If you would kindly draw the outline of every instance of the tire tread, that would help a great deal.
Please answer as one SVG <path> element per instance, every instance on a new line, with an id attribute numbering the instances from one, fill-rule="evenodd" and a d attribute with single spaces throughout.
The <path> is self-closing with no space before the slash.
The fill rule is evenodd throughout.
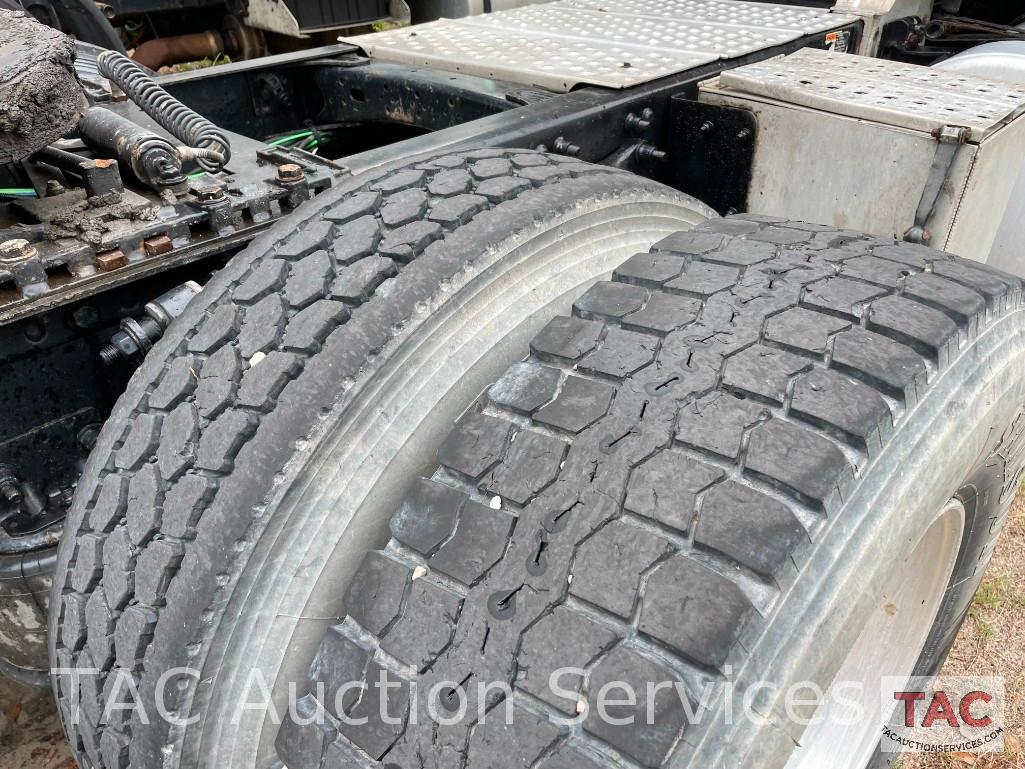
<path id="1" fill-rule="evenodd" d="M 745 639 L 754 633 L 827 520 L 836 514 L 907 413 L 961 349 L 999 316 L 1022 305 L 1022 282 L 948 254 L 853 232 L 766 217 L 736 216 L 673 235 L 627 262 L 577 300 L 571 315 L 554 319 L 533 339 L 528 359 L 514 365 L 458 423 L 438 454 L 439 468 L 425 483 L 435 503 L 426 503 L 418 485 L 392 521 L 396 540 L 367 558 L 353 590 L 387 589 L 398 617 L 379 633 L 352 614 L 329 632 L 320 660 L 342 639 L 421 694 L 442 681 L 464 682 L 469 713 L 477 713 L 473 681 L 504 681 L 513 688 L 512 707 L 523 720 L 492 741 L 492 721 L 441 726 L 422 714 L 372 751 L 340 728 L 334 751 L 293 751 L 281 740 L 281 757 L 291 769 L 474 766 L 537 767 L 575 766 L 664 767 L 685 734 L 679 703 L 665 702 L 656 723 L 617 727 L 589 715 L 580 729 L 566 729 L 559 720 L 580 707 L 547 691 L 547 671 L 567 664 L 587 670 L 576 682 L 578 702 L 586 702 L 606 681 L 677 681 L 696 698 L 701 682 L 720 679 L 726 666 L 745 658 Z M 469 525 L 468 512 L 490 555 L 503 554 L 480 573 L 447 552 Z M 413 595 L 448 589 L 459 584 L 459 609 L 428 616 Z M 320 663 L 311 670 L 309 685 L 339 686 L 338 670 Z M 407 580 L 374 578 L 380 558 L 402 566 Z"/>

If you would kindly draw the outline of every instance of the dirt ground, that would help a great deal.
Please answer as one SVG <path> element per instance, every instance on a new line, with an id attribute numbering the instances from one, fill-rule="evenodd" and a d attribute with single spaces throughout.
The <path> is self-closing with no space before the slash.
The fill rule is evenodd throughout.
<path id="1" fill-rule="evenodd" d="M 1005 754 L 950 754 L 927 757 L 904 755 L 896 765 L 895 769 L 1025 769 L 1025 669 L 1025 492 L 1019 491 L 1007 525 L 982 586 L 944 669 L 947 675 L 1004 676 L 1007 706 L 1006 719 L 1007 730 Z"/>
<path id="2" fill-rule="evenodd" d="M 0 769 L 75 769 L 75 763 L 64 739 L 50 692 L 24 688 L 6 679 L 0 678 Z"/>
<path id="3" fill-rule="evenodd" d="M 1002 754 L 950 754 L 925 758 L 907 755 L 900 758 L 893 769 L 1025 769 L 1025 645 L 1025 493 L 1020 493 L 1011 512 L 1008 525 L 970 615 L 961 632 L 944 671 L 951 675 L 988 675 L 1005 677 L 1008 710 L 1006 752 Z M 0 678 L 0 769 L 74 769 L 74 762 L 63 739 L 49 691 L 41 692 L 24 688 Z"/>

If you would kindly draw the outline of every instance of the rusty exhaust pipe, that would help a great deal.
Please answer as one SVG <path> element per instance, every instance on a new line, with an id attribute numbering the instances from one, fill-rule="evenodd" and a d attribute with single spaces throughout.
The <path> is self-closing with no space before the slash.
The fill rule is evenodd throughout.
<path id="1" fill-rule="evenodd" d="M 135 61 L 155 71 L 164 66 L 215 57 L 219 54 L 225 53 L 225 43 L 220 33 L 213 31 L 207 31 L 199 33 L 156 38 L 146 41 L 135 48 L 132 57 Z"/>

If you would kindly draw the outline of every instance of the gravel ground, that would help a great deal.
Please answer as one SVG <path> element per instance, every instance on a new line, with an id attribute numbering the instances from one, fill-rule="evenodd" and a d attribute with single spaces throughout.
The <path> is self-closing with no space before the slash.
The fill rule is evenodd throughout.
<path id="1" fill-rule="evenodd" d="M 1005 677 L 1007 698 L 1007 751 L 1003 754 L 953 754 L 924 757 L 906 755 L 899 759 L 893 769 L 1025 769 L 1025 753 L 1020 749 L 1025 743 L 1025 493 L 1020 493 L 1012 509 L 1009 522 L 971 613 L 961 632 L 943 672 L 952 675 L 985 675 Z M 74 769 L 74 762 L 64 741 L 49 691 L 29 690 L 0 678 L 0 769 Z"/>

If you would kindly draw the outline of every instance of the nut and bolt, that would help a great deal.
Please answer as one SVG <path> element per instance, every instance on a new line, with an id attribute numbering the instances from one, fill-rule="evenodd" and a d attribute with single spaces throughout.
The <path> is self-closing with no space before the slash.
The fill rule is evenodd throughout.
<path id="1" fill-rule="evenodd" d="M 34 245 L 23 239 L 12 239 L 0 243 L 0 266 L 8 271 L 23 298 L 33 298 L 42 294 L 48 290 L 47 274 L 44 266 Z"/>
<path id="2" fill-rule="evenodd" d="M 0 243 L 0 264 L 14 264 L 32 259 L 37 256 L 36 248 L 29 241 L 22 239 L 12 239 Z"/>
<path id="3" fill-rule="evenodd" d="M 738 132 L 736 137 L 738 141 L 745 142 L 751 139 L 752 135 L 753 135 L 751 130 L 747 128 L 743 128 Z"/>
<path id="4" fill-rule="evenodd" d="M 20 505 L 23 497 L 20 488 L 16 483 L 4 482 L 0 482 L 0 493 L 9 504 L 15 506 Z"/>
<path id="5" fill-rule="evenodd" d="M 650 144 L 641 144 L 637 149 L 636 153 L 638 158 L 647 160 L 651 160 L 655 162 L 664 162 L 667 157 L 667 153 Z"/>
<path id="6" fill-rule="evenodd" d="M 650 108 L 644 108 L 639 115 L 632 112 L 628 114 L 625 120 L 625 125 L 628 130 L 639 132 L 647 130 L 651 125 L 652 118 L 654 117 L 654 111 Z"/>
<path id="7" fill-rule="evenodd" d="M 46 182 L 45 189 L 45 195 L 49 197 L 56 196 L 62 194 L 66 191 L 65 187 L 61 183 L 61 182 L 55 179 L 51 179 Z"/>
<path id="8" fill-rule="evenodd" d="M 194 281 L 189 281 L 162 294 L 145 305 L 144 314 L 136 318 L 126 317 L 121 320 L 120 329 L 111 336 L 110 344 L 100 350 L 100 356 L 105 365 L 111 365 L 120 361 L 129 361 L 138 355 L 145 355 L 161 337 L 173 320 L 182 314 L 192 298 L 203 289 Z"/>
<path id="9" fill-rule="evenodd" d="M 203 204 L 215 203 L 225 199 L 226 194 L 223 188 L 218 185 L 204 185 L 195 189 L 195 195 L 198 203 Z"/>
<path id="10" fill-rule="evenodd" d="M 704 134 L 708 134 L 712 132 L 715 128 L 715 124 L 710 120 L 706 120 L 700 125 L 699 129 L 700 133 Z"/>
<path id="11" fill-rule="evenodd" d="M 567 140 L 563 137 L 557 137 L 553 143 L 552 148 L 556 153 L 573 157 L 579 155 L 581 148 L 577 145 Z"/>
<path id="12" fill-rule="evenodd" d="M 277 167 L 277 182 L 284 184 L 294 184 L 300 182 L 305 178 L 302 169 L 298 164 L 290 163 L 282 164 Z"/>
<path id="13" fill-rule="evenodd" d="M 12 468 L 6 465 L 0 465 L 0 496 L 11 505 L 17 506 L 23 501 L 23 494 L 20 483 Z"/>

